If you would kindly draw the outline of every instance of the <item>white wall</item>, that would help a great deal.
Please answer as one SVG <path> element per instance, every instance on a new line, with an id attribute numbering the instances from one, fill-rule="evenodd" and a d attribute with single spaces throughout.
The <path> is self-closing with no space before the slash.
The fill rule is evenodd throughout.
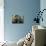
<path id="1" fill-rule="evenodd" d="M 3 9 L 4 5 L 4 0 L 0 0 L 0 42 L 4 41 L 4 7 Z"/>
<path id="2" fill-rule="evenodd" d="M 46 0 L 40 0 L 40 7 L 41 11 L 44 9 L 46 9 Z M 43 12 L 43 17 L 44 21 L 40 23 L 41 25 L 46 26 L 46 11 Z"/>

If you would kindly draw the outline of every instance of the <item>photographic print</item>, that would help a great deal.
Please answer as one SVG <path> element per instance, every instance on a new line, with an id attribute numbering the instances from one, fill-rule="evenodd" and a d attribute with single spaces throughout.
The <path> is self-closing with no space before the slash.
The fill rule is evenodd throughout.
<path id="1" fill-rule="evenodd" d="M 12 24 L 20 24 L 24 23 L 24 16 L 14 15 L 16 16 L 12 16 Z"/>
<path id="2" fill-rule="evenodd" d="M 41 12 L 42 10 L 41 10 L 42 9 L 41 6 L 43 7 L 44 10 L 43 11 L 45 11 L 46 10 L 46 8 L 44 9 L 44 7 L 46 7 L 45 5 L 46 4 L 46 1 L 42 1 L 40 2 L 40 0 L 4 0 L 4 41 L 6 41 L 6 44 L 4 43 L 2 46 L 46 46 L 46 29 L 45 28 L 43 28 L 43 26 L 40 26 L 43 25 L 44 22 L 44 25 L 46 25 L 45 21 L 46 22 L 46 16 L 45 16 L 46 15 L 45 12 L 44 13 L 43 12 Z M 43 18 L 42 21 L 38 21 L 41 20 L 41 19 L 38 18 L 39 17 L 39 11 L 40 11 L 40 14 L 43 13 L 44 16 L 42 16 Z M 41 3 L 45 2 L 45 4 L 41 5 Z M 43 23 L 39 23 L 39 22 L 42 22 L 43 21 Z M 2 30 L 0 30 L 1 32 Z M 0 35 L 1 37 L 2 35 Z M 2 38 L 0 37 L 0 39 Z M 40 24 L 42 24 L 40 25 Z M 41 9 L 40 8 L 41 8 Z M 40 17 L 41 17 L 41 16 Z M 37 24 L 38 23 L 38 24 Z M 37 25 L 36 25 L 37 24 Z M 39 25 L 38 24 L 39 24 Z M 2 29 L 2 28 L 1 28 Z M 44 31 L 45 31 L 45 32 Z M 9 43 L 9 44 L 8 44 Z"/>

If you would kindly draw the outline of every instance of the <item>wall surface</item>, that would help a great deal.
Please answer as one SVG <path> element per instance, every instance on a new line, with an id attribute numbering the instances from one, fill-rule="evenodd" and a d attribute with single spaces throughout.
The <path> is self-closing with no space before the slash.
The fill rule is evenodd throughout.
<path id="1" fill-rule="evenodd" d="M 4 5 L 4 16 L 5 20 L 4 18 L 5 22 L 4 20 L 4 26 L 5 26 L 4 30 L 5 34 L 4 32 L 5 38 L 5 40 L 10 41 L 17 41 L 21 38 L 23 37 L 31 30 L 32 26 L 32 21 L 34 18 L 35 16 L 36 18 L 36 14 L 35 13 L 39 11 L 40 7 L 40 0 L 5 0 L 4 3 L 5 7 Z M 24 23 L 22 24 L 12 24 L 11 21 L 11 16 L 14 15 L 17 14 L 21 16 L 24 16 Z"/>
<path id="2" fill-rule="evenodd" d="M 44 9 L 46 9 L 46 4 L 46 0 L 41 0 L 40 3 L 40 7 L 41 11 Z M 41 21 L 40 25 L 46 26 L 46 10 L 43 12 L 43 17 L 42 15 L 43 19 L 43 22 Z"/>
<path id="3" fill-rule="evenodd" d="M 4 41 L 4 0 L 0 0 L 0 42 Z"/>

